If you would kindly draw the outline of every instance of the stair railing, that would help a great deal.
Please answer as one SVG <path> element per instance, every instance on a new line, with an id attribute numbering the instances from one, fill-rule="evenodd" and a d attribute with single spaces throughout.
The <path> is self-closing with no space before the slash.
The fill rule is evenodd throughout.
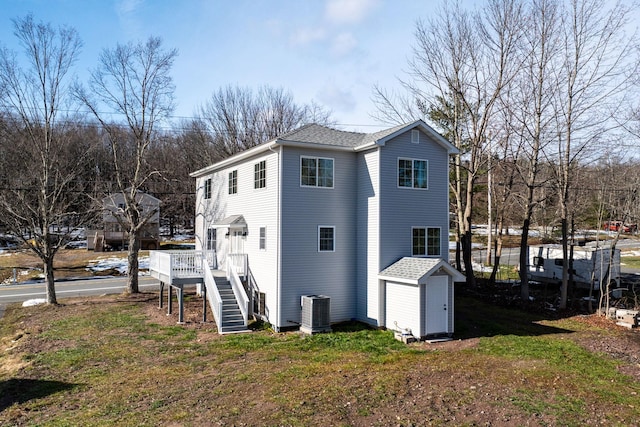
<path id="1" fill-rule="evenodd" d="M 230 283 L 241 312 L 245 326 L 248 324 L 249 308 L 249 299 L 243 285 L 237 272 L 237 268 L 234 264 L 232 259 L 228 258 L 227 263 L 227 277 Z"/>
<path id="2" fill-rule="evenodd" d="M 223 302 L 217 287 L 206 256 L 202 256 L 202 268 L 204 275 L 204 282 L 206 290 L 206 295 L 213 313 L 214 319 L 218 327 L 218 331 L 222 332 L 222 323 L 221 325 L 222 318 Z"/>

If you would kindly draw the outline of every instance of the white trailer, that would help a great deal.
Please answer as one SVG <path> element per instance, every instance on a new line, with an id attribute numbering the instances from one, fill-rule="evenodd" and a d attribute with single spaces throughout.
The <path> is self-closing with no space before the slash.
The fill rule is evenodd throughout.
<path id="1" fill-rule="evenodd" d="M 601 284 L 606 284 L 608 278 L 611 290 L 619 288 L 621 283 L 620 274 L 620 249 L 615 249 L 611 257 L 611 247 L 607 245 L 596 246 L 595 242 L 582 246 L 573 246 L 573 253 L 572 270 L 572 279 L 577 287 L 589 289 L 591 283 L 594 290 L 600 291 Z M 562 280 L 563 258 L 562 246 L 557 244 L 546 244 L 529 246 L 528 270 L 528 276 L 530 280 L 546 283 L 560 284 Z"/>

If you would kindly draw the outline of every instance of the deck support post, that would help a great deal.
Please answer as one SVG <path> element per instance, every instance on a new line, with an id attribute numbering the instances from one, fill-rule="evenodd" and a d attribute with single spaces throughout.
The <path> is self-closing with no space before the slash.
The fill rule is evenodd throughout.
<path id="1" fill-rule="evenodd" d="M 159 296 L 159 308 L 161 309 L 163 308 L 163 304 L 164 282 L 160 281 L 159 288 L 160 293 Z"/>
<path id="2" fill-rule="evenodd" d="M 183 320 L 184 314 L 184 309 L 183 294 L 183 290 L 182 286 L 178 288 L 177 287 L 178 301 L 179 307 L 178 320 L 178 324 L 183 324 L 184 322 L 184 318 Z"/>
<path id="3" fill-rule="evenodd" d="M 167 302 L 168 308 L 167 315 L 173 314 L 172 313 L 172 288 L 170 285 L 168 288 L 168 294 L 167 298 L 168 304 Z"/>
<path id="4" fill-rule="evenodd" d="M 206 323 L 207 319 L 207 307 L 206 290 L 206 286 L 202 286 L 201 289 L 201 293 L 203 300 L 203 313 L 202 322 L 205 323 Z"/>

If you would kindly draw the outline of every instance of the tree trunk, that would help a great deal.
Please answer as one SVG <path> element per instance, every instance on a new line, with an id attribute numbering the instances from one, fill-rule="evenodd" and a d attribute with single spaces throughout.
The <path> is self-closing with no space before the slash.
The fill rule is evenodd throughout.
<path id="1" fill-rule="evenodd" d="M 138 279 L 139 267 L 139 250 L 140 242 L 137 232 L 129 232 L 128 263 L 127 276 L 128 274 L 126 293 L 128 294 L 139 293 Z"/>
<path id="2" fill-rule="evenodd" d="M 53 264 L 53 256 L 49 256 L 43 261 L 43 265 L 44 273 L 46 280 L 46 300 L 47 304 L 57 305 L 57 299 L 55 289 L 54 271 Z"/>
<path id="3" fill-rule="evenodd" d="M 519 264 L 519 276 L 521 284 L 521 299 L 525 302 L 529 301 L 528 265 L 528 236 L 530 225 L 530 217 L 526 217 L 523 223 L 520 245 Z"/>
<path id="4" fill-rule="evenodd" d="M 561 219 L 562 245 L 563 257 L 562 280 L 560 291 L 560 298 L 559 309 L 566 309 L 567 305 L 568 289 L 568 285 L 569 279 L 568 275 L 569 271 L 568 267 L 568 222 L 566 216 L 563 215 Z"/>
<path id="5" fill-rule="evenodd" d="M 495 284 L 496 279 L 498 270 L 499 270 L 502 250 L 503 244 L 503 239 L 502 230 L 500 229 L 496 237 L 495 246 L 494 262 L 492 271 L 491 275 L 489 279 L 490 284 Z"/>

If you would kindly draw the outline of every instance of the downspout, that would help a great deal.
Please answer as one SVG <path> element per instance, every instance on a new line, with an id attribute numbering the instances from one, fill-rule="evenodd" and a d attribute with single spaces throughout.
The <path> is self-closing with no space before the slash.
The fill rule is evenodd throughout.
<path id="1" fill-rule="evenodd" d="M 281 303 L 280 299 L 281 297 L 280 289 L 281 285 L 280 281 L 281 273 L 281 265 L 280 261 L 281 257 L 281 229 L 282 231 L 281 222 L 281 203 L 280 198 L 282 182 L 282 161 L 281 163 L 282 146 L 279 147 L 279 151 L 275 151 L 272 145 L 269 145 L 269 150 L 275 154 L 277 158 L 278 180 L 278 184 L 276 189 L 277 217 L 276 219 L 277 229 L 276 237 L 277 235 L 276 272 L 276 323 L 275 330 L 279 332 L 280 326 L 281 313 L 280 311 Z"/>

